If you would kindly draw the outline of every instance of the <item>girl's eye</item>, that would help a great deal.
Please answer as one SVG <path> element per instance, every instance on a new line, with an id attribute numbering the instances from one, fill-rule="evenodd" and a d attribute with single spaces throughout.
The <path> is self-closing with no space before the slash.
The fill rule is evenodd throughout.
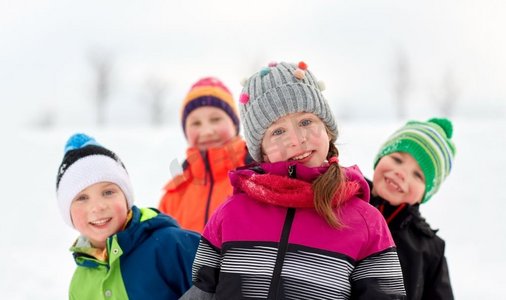
<path id="1" fill-rule="evenodd" d="M 210 119 L 211 123 L 216 123 L 220 121 L 221 119 L 221 117 L 215 117 Z"/>
<path id="2" fill-rule="evenodd" d="M 190 126 L 194 127 L 202 125 L 201 124 L 201 122 L 199 121 L 194 121 L 190 123 Z"/>
<path id="3" fill-rule="evenodd" d="M 312 122 L 312 120 L 308 119 L 304 119 L 299 122 L 300 126 L 309 126 Z"/>
<path id="4" fill-rule="evenodd" d="M 273 130 L 272 133 L 273 136 L 278 136 L 284 133 L 286 131 L 283 129 L 280 128 Z"/>

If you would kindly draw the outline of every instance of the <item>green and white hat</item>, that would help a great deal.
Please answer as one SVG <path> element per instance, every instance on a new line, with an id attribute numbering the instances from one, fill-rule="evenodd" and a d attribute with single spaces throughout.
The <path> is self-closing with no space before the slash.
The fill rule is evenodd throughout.
<path id="1" fill-rule="evenodd" d="M 405 152 L 410 154 L 418 163 L 424 174 L 426 188 L 422 203 L 428 201 L 438 190 L 441 184 L 451 171 L 456 150 L 452 141 L 453 127 L 451 121 L 445 118 L 431 118 L 427 122 L 413 121 L 409 121 L 392 135 L 389 138 L 382 146 L 374 161 L 374 169 L 382 157 L 395 152 Z"/>

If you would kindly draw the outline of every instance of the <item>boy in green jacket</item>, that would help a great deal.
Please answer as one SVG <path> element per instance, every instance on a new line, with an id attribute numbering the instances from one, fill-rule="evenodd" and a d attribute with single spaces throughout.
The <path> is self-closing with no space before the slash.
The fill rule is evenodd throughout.
<path id="1" fill-rule="evenodd" d="M 71 248 L 77 266 L 71 282 L 69 294 L 69 299 L 178 299 L 191 285 L 191 268 L 199 240 L 199 234 L 181 229 L 173 219 L 153 209 L 145 208 L 140 209 L 133 205 L 133 193 L 128 174 L 123 164 L 116 154 L 100 145 L 92 138 L 84 134 L 76 134 L 70 137 L 65 147 L 65 154 L 57 175 L 57 200 L 64 221 L 81 234 Z"/>

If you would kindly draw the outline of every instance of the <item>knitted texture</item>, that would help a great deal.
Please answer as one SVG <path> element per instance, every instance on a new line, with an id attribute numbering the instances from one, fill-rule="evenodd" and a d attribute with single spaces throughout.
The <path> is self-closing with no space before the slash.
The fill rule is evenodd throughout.
<path id="1" fill-rule="evenodd" d="M 84 134 L 74 134 L 68 140 L 65 146 L 65 153 L 61 164 L 58 170 L 56 186 L 57 199 L 60 211 L 65 223 L 72 227 L 73 226 L 70 214 L 70 209 L 73 199 L 84 189 L 96 183 L 103 182 L 110 182 L 118 185 L 123 192 L 127 200 L 128 207 L 131 208 L 134 202 L 132 186 L 127 172 L 122 162 L 116 154 L 97 143 L 95 139 Z"/>
<path id="2" fill-rule="evenodd" d="M 322 94 L 321 84 L 311 72 L 307 70 L 307 66 L 302 62 L 297 65 L 284 62 L 279 63 L 272 63 L 250 77 L 244 84 L 240 99 L 240 114 L 244 128 L 244 135 L 250 155 L 258 162 L 262 161 L 261 143 L 267 128 L 274 122 L 280 118 L 292 113 L 304 112 L 313 113 L 323 121 L 331 132 L 337 137 L 337 125 L 328 103 Z"/>
<path id="3" fill-rule="evenodd" d="M 186 124 L 186 120 L 189 114 L 196 109 L 205 106 L 212 106 L 223 110 L 232 120 L 236 128 L 236 134 L 239 134 L 240 125 L 236 105 L 232 95 L 226 86 L 219 80 L 213 77 L 205 77 L 194 83 L 183 101 L 181 112 L 181 118 L 183 130 L 185 133 Z"/>
<path id="4" fill-rule="evenodd" d="M 383 156 L 396 152 L 405 152 L 410 154 L 418 163 L 424 174 L 426 187 L 422 202 L 423 203 L 429 200 L 438 190 L 441 184 L 451 171 L 456 150 L 455 146 L 452 140 L 453 128 L 451 121 L 444 118 L 433 118 L 426 122 L 414 121 L 409 121 L 392 135 L 389 138 L 381 147 L 374 161 L 374 169 Z"/>

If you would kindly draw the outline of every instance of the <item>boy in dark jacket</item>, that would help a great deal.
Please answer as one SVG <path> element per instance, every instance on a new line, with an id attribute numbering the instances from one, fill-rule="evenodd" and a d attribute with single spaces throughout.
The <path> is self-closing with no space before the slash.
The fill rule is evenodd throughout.
<path id="1" fill-rule="evenodd" d="M 446 259 L 444 254 L 445 242 L 441 239 L 420 214 L 419 205 L 426 202 L 436 193 L 444 179 L 449 175 L 452 166 L 455 153 L 455 146 L 451 140 L 453 128 L 451 122 L 447 119 L 431 119 L 426 122 L 410 121 L 398 130 L 384 143 L 374 161 L 374 168 L 373 183 L 369 182 L 371 187 L 371 203 L 381 211 L 387 222 L 396 245 L 402 269 L 405 286 L 408 299 L 414 300 L 425 299 L 436 300 L 440 299 L 449 300 L 454 299 L 450 281 Z"/>

